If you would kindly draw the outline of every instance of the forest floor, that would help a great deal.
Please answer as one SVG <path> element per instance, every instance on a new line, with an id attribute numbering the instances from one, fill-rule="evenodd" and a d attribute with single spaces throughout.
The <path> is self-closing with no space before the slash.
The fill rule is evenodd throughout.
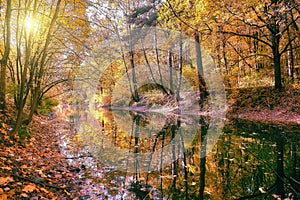
<path id="1" fill-rule="evenodd" d="M 276 90 L 273 88 L 268 87 L 250 88 L 245 89 L 233 90 L 228 91 L 227 99 L 228 103 L 227 118 L 238 118 L 247 120 L 258 121 L 268 123 L 272 123 L 279 124 L 277 123 L 292 124 L 300 124 L 300 85 L 288 85 L 281 91 Z"/>
<path id="2" fill-rule="evenodd" d="M 61 151 L 60 143 L 61 141 L 60 135 L 55 132 L 62 126 L 68 126 L 68 124 L 60 119 L 50 119 L 49 117 L 41 116 L 35 116 L 33 122 L 27 130 L 22 132 L 19 138 L 15 139 L 11 139 L 7 132 L 11 129 L 6 123 L 2 122 L 0 126 L 0 200 L 13 199 L 28 199 L 32 200 L 45 199 L 77 199 L 73 197 L 79 190 L 78 186 L 80 168 L 69 164 L 68 161 Z"/>

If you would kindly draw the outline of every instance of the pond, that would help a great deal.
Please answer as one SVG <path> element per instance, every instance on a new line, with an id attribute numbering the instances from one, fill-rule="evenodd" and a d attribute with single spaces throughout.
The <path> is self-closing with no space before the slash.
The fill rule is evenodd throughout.
<path id="1" fill-rule="evenodd" d="M 83 115 L 79 121 L 75 121 L 76 133 L 72 139 L 68 140 L 62 145 L 66 154 L 70 157 L 69 161 L 80 168 L 81 172 L 78 181 L 82 195 L 79 199 L 232 199 L 279 199 L 279 195 L 286 197 L 299 198 L 300 178 L 300 144 L 299 140 L 300 132 L 300 126 L 270 125 L 238 120 L 221 120 L 195 115 L 166 114 L 151 112 L 143 113 L 123 110 L 99 109 L 93 116 Z M 66 147 L 76 140 L 74 148 Z"/>

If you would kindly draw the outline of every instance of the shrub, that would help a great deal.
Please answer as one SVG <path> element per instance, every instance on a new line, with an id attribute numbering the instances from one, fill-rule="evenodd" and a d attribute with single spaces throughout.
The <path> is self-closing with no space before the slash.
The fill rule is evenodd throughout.
<path id="1" fill-rule="evenodd" d="M 57 100 L 52 99 L 48 98 L 44 98 L 46 99 L 43 99 L 37 109 L 37 113 L 42 115 L 46 115 L 54 111 L 51 109 L 59 104 Z"/>

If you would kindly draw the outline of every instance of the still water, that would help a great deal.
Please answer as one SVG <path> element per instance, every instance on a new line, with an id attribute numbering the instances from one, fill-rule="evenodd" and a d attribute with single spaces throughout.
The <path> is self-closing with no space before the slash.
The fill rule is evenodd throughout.
<path id="1" fill-rule="evenodd" d="M 280 196 L 286 198 L 290 195 L 295 199 L 299 198 L 300 186 L 300 165 L 298 161 L 300 157 L 300 126 L 270 125 L 238 120 L 221 120 L 193 115 L 181 115 L 154 113 L 143 113 L 120 110 L 111 110 L 101 109 L 92 116 L 86 116 L 80 119 L 81 123 L 76 129 L 76 133 L 72 139 L 76 147 L 65 148 L 65 152 L 68 156 L 76 159 L 68 159 L 81 168 L 81 174 L 78 178 L 78 183 L 82 194 L 79 199 L 217 199 L 273 199 Z M 63 146 L 71 145 L 71 140 L 66 142 Z"/>

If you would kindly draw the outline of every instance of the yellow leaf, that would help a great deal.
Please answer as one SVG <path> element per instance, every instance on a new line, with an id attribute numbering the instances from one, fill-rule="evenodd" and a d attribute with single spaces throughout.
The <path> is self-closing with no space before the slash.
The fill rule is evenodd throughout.
<path id="1" fill-rule="evenodd" d="M 197 169 L 193 166 L 189 164 L 186 166 L 188 167 L 188 171 L 192 173 L 193 174 L 195 174 L 196 170 Z"/>
<path id="2" fill-rule="evenodd" d="M 149 198 L 152 199 L 153 199 L 153 196 L 151 191 L 149 194 Z"/>
<path id="3" fill-rule="evenodd" d="M 24 169 L 28 168 L 27 167 L 26 165 L 23 165 L 19 168 Z"/>
<path id="4" fill-rule="evenodd" d="M 41 191 L 45 193 L 49 193 L 49 191 L 44 188 L 40 188 Z"/>
<path id="5" fill-rule="evenodd" d="M 41 171 L 43 170 L 37 170 L 38 174 L 43 178 L 47 178 L 47 176 Z"/>
<path id="6" fill-rule="evenodd" d="M 8 125 L 7 125 L 4 123 L 2 123 L 2 127 L 5 129 L 8 129 Z"/>
<path id="7" fill-rule="evenodd" d="M 26 198 L 29 196 L 25 193 L 23 193 L 19 196 Z"/>
<path id="8" fill-rule="evenodd" d="M 0 129 L 0 133 L 4 135 L 6 135 L 6 131 L 4 129 Z"/>
<path id="9" fill-rule="evenodd" d="M 3 186 L 9 183 L 9 182 L 13 182 L 14 180 L 10 177 L 5 177 L 7 178 L 0 177 L 0 186 Z"/>
<path id="10" fill-rule="evenodd" d="M 36 190 L 36 186 L 34 185 L 29 185 L 25 186 L 22 190 L 22 192 L 30 193 Z"/>
<path id="11" fill-rule="evenodd" d="M 16 193 L 15 192 L 14 190 L 10 190 L 10 191 L 6 193 L 7 195 L 11 197 L 12 196 Z"/>
<path id="12" fill-rule="evenodd" d="M 10 171 L 13 169 L 9 167 L 1 167 L 1 169 L 5 170 Z"/>
<path id="13" fill-rule="evenodd" d="M 7 195 L 6 194 L 2 194 L 0 197 L 0 200 L 7 200 Z"/>
<path id="14" fill-rule="evenodd" d="M 69 196 L 72 195 L 66 190 L 63 191 Z"/>

